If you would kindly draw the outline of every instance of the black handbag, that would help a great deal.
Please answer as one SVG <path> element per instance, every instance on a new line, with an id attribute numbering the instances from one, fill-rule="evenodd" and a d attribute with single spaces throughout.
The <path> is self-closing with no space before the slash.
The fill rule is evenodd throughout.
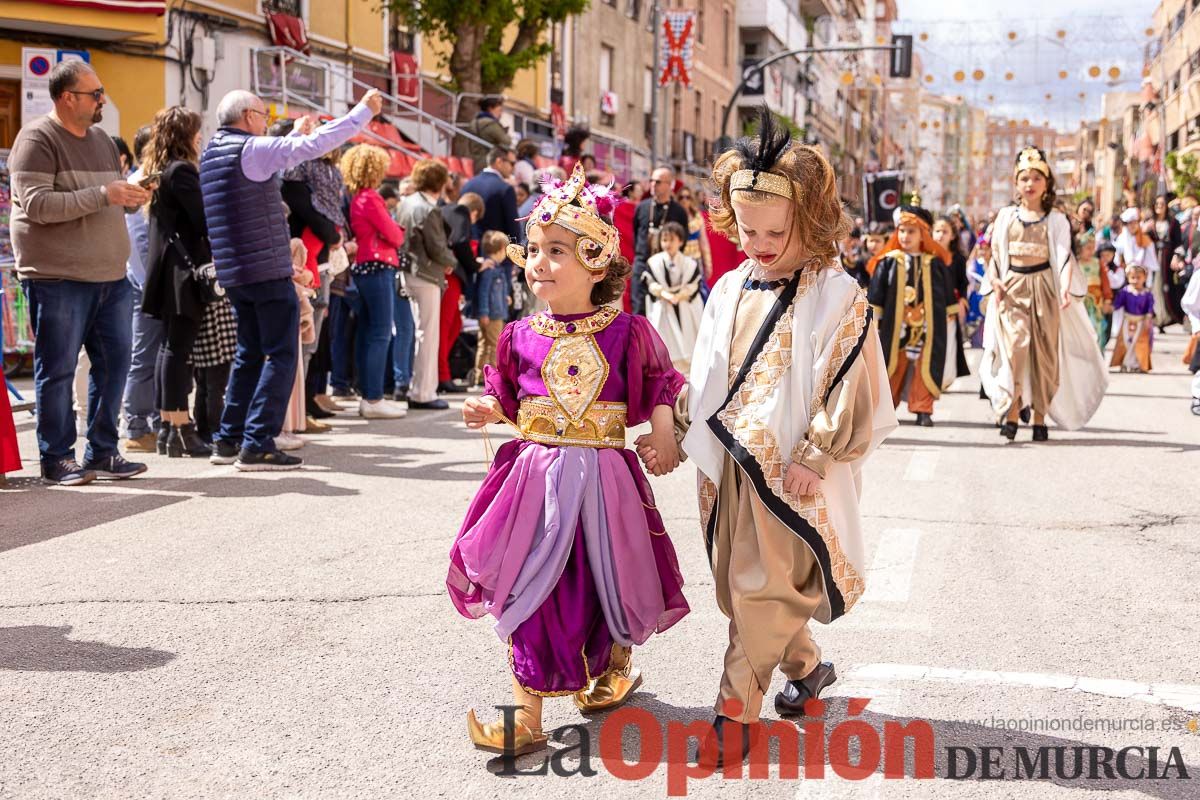
<path id="1" fill-rule="evenodd" d="M 174 249 L 177 255 L 189 271 L 200 303 L 207 305 L 218 301 L 226 295 L 225 291 L 218 282 L 215 266 L 212 260 L 200 265 L 196 265 L 176 233 L 170 239 L 169 243 Z"/>

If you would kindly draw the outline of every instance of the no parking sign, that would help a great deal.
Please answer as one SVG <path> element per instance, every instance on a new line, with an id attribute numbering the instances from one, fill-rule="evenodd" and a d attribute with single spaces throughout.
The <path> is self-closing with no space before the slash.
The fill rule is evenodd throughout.
<path id="1" fill-rule="evenodd" d="M 91 63 L 88 51 L 74 50 L 65 50 L 25 47 L 22 51 L 23 72 L 22 77 L 22 124 L 27 124 L 37 117 L 49 113 L 53 108 L 48 86 L 50 72 L 57 63 L 68 60 L 79 60 Z"/>

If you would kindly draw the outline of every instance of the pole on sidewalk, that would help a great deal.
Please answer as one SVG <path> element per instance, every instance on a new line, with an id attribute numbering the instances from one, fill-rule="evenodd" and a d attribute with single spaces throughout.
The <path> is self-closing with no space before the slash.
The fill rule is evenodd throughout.
<path id="1" fill-rule="evenodd" d="M 651 88 L 651 97 L 650 170 L 654 170 L 657 166 L 658 160 L 658 146 L 659 124 L 658 118 L 659 82 L 659 72 L 661 68 L 659 61 L 660 40 L 659 7 L 657 0 L 654 1 L 651 10 L 651 15 L 653 31 L 653 70 Z"/>

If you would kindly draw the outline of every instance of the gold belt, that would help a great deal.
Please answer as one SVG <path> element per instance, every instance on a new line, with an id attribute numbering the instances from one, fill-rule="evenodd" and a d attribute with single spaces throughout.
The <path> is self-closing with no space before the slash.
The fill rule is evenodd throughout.
<path id="1" fill-rule="evenodd" d="M 590 405 L 577 425 L 547 396 L 530 396 L 521 400 L 517 420 L 517 426 L 525 439 L 547 445 L 622 449 L 626 446 L 625 427 L 628 406 L 624 403 L 595 401 Z"/>

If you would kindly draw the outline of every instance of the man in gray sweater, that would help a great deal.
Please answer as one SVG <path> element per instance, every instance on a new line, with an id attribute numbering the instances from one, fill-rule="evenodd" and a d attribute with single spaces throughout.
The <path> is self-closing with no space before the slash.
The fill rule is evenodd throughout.
<path id="1" fill-rule="evenodd" d="M 118 151 L 108 135 L 97 127 L 107 98 L 97 73 L 85 62 L 69 61 L 58 64 L 50 74 L 49 87 L 55 110 L 20 129 L 9 157 L 13 205 L 10 224 L 18 274 L 29 302 L 34 330 L 35 393 L 38 411 L 37 435 L 43 479 L 59 485 L 80 485 L 98 478 L 123 479 L 145 472 L 146 466 L 125 461 L 118 449 L 118 418 L 131 357 L 131 290 L 125 274 L 130 245 L 123 212 L 148 202 L 150 191 L 122 180 Z M 72 403 L 72 382 L 81 348 L 85 348 L 91 360 L 87 406 L 87 445 L 82 466 L 75 459 L 76 426 Z"/>

